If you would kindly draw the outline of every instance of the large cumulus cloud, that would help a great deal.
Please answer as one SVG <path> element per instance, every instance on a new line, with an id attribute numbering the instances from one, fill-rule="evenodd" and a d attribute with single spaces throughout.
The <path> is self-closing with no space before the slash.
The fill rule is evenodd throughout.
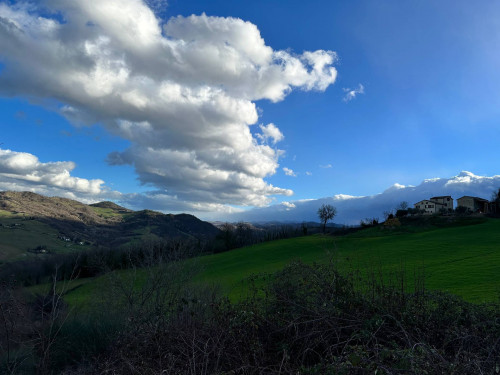
<path id="1" fill-rule="evenodd" d="M 84 124 L 101 123 L 110 131 L 131 142 L 130 149 L 110 152 L 108 163 L 133 165 L 140 180 L 178 201 L 198 205 L 267 205 L 274 194 L 291 195 L 291 190 L 270 185 L 264 179 L 276 172 L 281 152 L 275 144 L 284 136 L 275 124 L 263 125 L 252 133 L 251 126 L 259 122 L 255 101 L 265 99 L 275 102 L 283 100 L 292 89 L 311 90 L 324 90 L 335 81 L 337 72 L 332 65 L 336 60 L 335 52 L 321 50 L 299 54 L 273 49 L 266 45 L 256 26 L 237 18 L 210 17 L 205 15 L 172 18 L 164 24 L 142 0 L 43 0 L 35 3 L 0 4 L 0 58 L 5 66 L 0 76 L 0 94 L 55 99 L 61 103 L 60 112 L 72 121 Z"/>

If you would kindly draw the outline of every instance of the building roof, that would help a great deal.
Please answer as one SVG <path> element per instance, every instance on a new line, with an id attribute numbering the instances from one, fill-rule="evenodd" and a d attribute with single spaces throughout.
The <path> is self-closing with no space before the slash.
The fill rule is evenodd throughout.
<path id="1" fill-rule="evenodd" d="M 432 200 L 433 199 L 448 198 L 451 198 L 451 196 L 435 196 L 437 197 L 433 197 L 429 198 Z"/>
<path id="2" fill-rule="evenodd" d="M 463 197 L 456 199 L 459 200 L 465 198 L 471 198 L 475 200 L 483 201 L 484 202 L 490 202 L 486 199 L 484 199 L 479 197 L 467 196 L 463 196 Z"/>
<path id="3" fill-rule="evenodd" d="M 426 199 L 421 201 L 420 201 L 414 204 L 415 205 L 423 202 L 427 202 L 438 205 L 443 205 L 443 206 L 447 205 L 439 202 L 432 201 L 428 199 Z"/>
<path id="4" fill-rule="evenodd" d="M 422 200 L 420 201 L 415 203 L 414 205 L 424 202 L 429 201 L 427 200 Z"/>

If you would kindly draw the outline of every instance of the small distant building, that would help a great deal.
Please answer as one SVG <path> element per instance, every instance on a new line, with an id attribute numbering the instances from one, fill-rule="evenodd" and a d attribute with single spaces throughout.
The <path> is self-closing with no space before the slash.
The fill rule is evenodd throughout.
<path id="1" fill-rule="evenodd" d="M 490 202 L 488 200 L 478 197 L 466 196 L 457 199 L 457 206 L 461 206 L 466 208 L 475 213 L 489 213 Z"/>
<path id="2" fill-rule="evenodd" d="M 435 196 L 437 197 L 432 197 L 431 196 L 430 201 L 438 203 L 443 204 L 445 209 L 449 209 L 453 210 L 453 198 L 450 196 Z"/>
<path id="3" fill-rule="evenodd" d="M 427 200 L 423 200 L 414 204 L 414 208 L 421 211 L 425 214 L 430 215 L 438 213 L 443 212 L 443 210 L 447 212 L 453 210 L 453 198 L 450 196 L 437 196 L 431 198 Z"/>
<path id="4" fill-rule="evenodd" d="M 424 214 L 433 215 L 431 214 L 439 213 L 441 209 L 446 209 L 447 211 L 447 206 L 443 203 L 431 200 L 423 200 L 414 204 L 415 209 L 423 211 Z"/>

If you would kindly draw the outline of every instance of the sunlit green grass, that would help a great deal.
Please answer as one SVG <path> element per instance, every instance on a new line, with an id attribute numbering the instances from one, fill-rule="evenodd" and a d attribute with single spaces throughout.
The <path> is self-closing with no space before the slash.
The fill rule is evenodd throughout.
<path id="1" fill-rule="evenodd" d="M 104 218 L 115 218 L 122 217 L 125 215 L 121 213 L 120 213 L 115 210 L 111 208 L 97 207 L 93 206 L 89 206 L 90 210 L 91 208 L 95 213 Z"/>
<path id="2" fill-rule="evenodd" d="M 0 210 L 0 218 L 12 217 L 17 216 L 14 213 L 10 212 L 11 211 Z"/>
<path id="3" fill-rule="evenodd" d="M 492 301 L 497 299 L 500 293 L 500 220 L 490 219 L 478 224 L 428 230 L 412 231 L 370 230 L 366 233 L 360 232 L 351 235 L 335 237 L 318 235 L 268 242 L 223 253 L 196 258 L 187 262 L 194 262 L 201 270 L 194 281 L 198 283 L 219 285 L 233 300 L 246 292 L 248 277 L 254 274 L 274 272 L 293 260 L 301 260 L 307 263 L 333 261 L 343 272 L 356 272 L 362 275 L 381 275 L 385 278 L 404 276 L 405 285 L 411 289 L 414 280 L 420 281 L 425 274 L 425 287 L 451 292 L 473 302 Z M 69 303 L 84 303 L 94 290 L 105 286 L 104 278 L 99 278 L 90 282 L 85 280 L 83 285 L 66 296 Z"/>
<path id="4" fill-rule="evenodd" d="M 253 273 L 275 271 L 293 259 L 300 259 L 305 262 L 333 260 L 343 271 L 360 271 L 363 275 L 372 274 L 399 277 L 402 270 L 406 285 L 411 287 L 416 277 L 418 282 L 425 275 L 425 284 L 428 288 L 449 291 L 475 302 L 496 299 L 500 291 L 500 220 L 489 220 L 484 223 L 475 225 L 430 230 L 421 232 L 404 234 L 387 231 L 385 235 L 378 234 L 372 237 L 363 237 L 358 234 L 340 237 L 310 236 L 272 242 L 244 248 L 229 252 L 201 258 L 200 262 L 206 269 L 198 278 L 202 281 L 217 281 L 234 295 L 242 291 L 241 281 Z"/>

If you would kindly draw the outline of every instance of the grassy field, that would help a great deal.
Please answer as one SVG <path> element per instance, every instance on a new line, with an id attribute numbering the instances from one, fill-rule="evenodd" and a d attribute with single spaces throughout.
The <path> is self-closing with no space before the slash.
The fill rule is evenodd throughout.
<path id="1" fill-rule="evenodd" d="M 90 206 L 90 208 L 100 216 L 104 218 L 115 218 L 119 219 L 124 218 L 125 214 L 120 213 L 115 210 L 111 208 L 98 207 Z"/>
<path id="2" fill-rule="evenodd" d="M 307 263 L 333 261 L 343 271 L 358 271 L 365 275 L 372 274 L 395 278 L 399 283 L 402 273 L 408 286 L 412 288 L 415 278 L 419 281 L 424 276 L 426 287 L 455 293 L 470 301 L 478 302 L 497 299 L 500 293 L 500 220 L 489 220 L 479 224 L 430 230 L 425 230 L 407 233 L 405 228 L 399 231 L 382 230 L 375 228 L 342 237 L 319 236 L 303 237 L 266 243 L 235 250 L 231 252 L 204 257 L 198 260 L 205 270 L 198 276 L 200 281 L 219 282 L 233 297 L 245 290 L 242 280 L 254 273 L 275 271 L 293 259 L 299 259 Z"/>
<path id="3" fill-rule="evenodd" d="M 347 272 L 358 272 L 362 275 L 381 275 L 388 279 L 392 277 L 400 281 L 403 273 L 406 286 L 411 290 L 414 279 L 421 280 L 424 276 L 426 287 L 450 292 L 458 295 L 471 302 L 495 301 L 500 295 L 500 219 L 487 219 L 470 222 L 476 225 L 460 225 L 441 228 L 421 227 L 402 228 L 395 230 L 384 230 L 380 228 L 372 228 L 345 236 L 325 236 L 319 235 L 268 242 L 223 253 L 201 257 L 190 260 L 201 270 L 194 281 L 201 283 L 218 285 L 234 300 L 246 292 L 249 275 L 276 271 L 291 261 L 298 260 L 308 263 L 332 261 L 336 263 L 340 270 Z M 66 296 L 69 303 L 84 303 L 93 291 L 101 287 L 104 279 L 100 279 L 76 281 L 75 285 L 82 285 Z"/>
<path id="4" fill-rule="evenodd" d="M 27 259 L 35 257 L 49 256 L 48 255 L 38 254 L 36 255 L 28 251 L 42 245 L 46 246 L 48 251 L 56 253 L 62 253 L 77 250 L 82 250 L 88 248 L 88 246 L 81 246 L 77 244 L 65 242 L 58 238 L 58 231 L 46 224 L 36 220 L 25 220 L 22 216 L 13 214 L 12 213 L 0 210 L 0 262 Z"/>

